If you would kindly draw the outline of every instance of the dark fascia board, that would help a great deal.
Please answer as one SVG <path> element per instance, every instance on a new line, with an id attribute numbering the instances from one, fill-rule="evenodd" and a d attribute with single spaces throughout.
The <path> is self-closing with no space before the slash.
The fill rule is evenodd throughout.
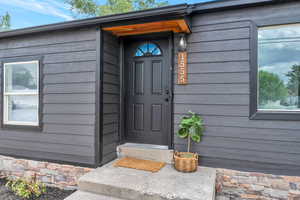
<path id="1" fill-rule="evenodd" d="M 190 5 L 186 4 L 182 4 L 157 8 L 150 9 L 141 11 L 137 11 L 119 14 L 110 15 L 79 20 L 76 20 L 68 22 L 64 22 L 46 25 L 14 30 L 8 31 L 0 32 L 0 39 L 4 38 L 36 33 L 52 31 L 67 29 L 78 28 L 86 26 L 99 25 L 103 26 L 115 24 L 121 24 L 125 22 L 128 24 L 132 23 L 141 22 L 154 21 L 164 19 L 175 19 L 181 17 L 185 17 L 192 13 L 199 13 L 212 12 L 222 10 L 247 7 L 280 3 L 284 3 L 299 0 L 216 0 L 210 2 L 194 4 Z"/>
<path id="2" fill-rule="evenodd" d="M 46 25 L 14 30 L 8 31 L 0 32 L 0 39 L 3 38 L 12 37 L 21 35 L 32 34 L 41 32 L 56 31 L 54 30 L 68 29 L 84 27 L 85 26 L 100 25 L 102 26 L 106 24 L 117 23 L 121 23 L 125 21 L 127 23 L 134 20 L 141 20 L 141 21 L 157 19 L 162 19 L 162 17 L 170 16 L 174 18 L 182 17 L 187 16 L 188 4 L 178 4 L 180 5 L 168 6 L 140 11 L 135 11 L 126 13 L 110 15 L 104 16 L 72 21 L 68 22 L 64 22 Z"/>
<path id="3" fill-rule="evenodd" d="M 211 12 L 229 9 L 242 8 L 255 6 L 266 5 L 281 3 L 285 3 L 295 1 L 299 1 L 297 0 L 217 0 L 213 1 L 204 3 L 200 3 L 191 5 L 190 12 L 196 13 L 200 13 Z"/>

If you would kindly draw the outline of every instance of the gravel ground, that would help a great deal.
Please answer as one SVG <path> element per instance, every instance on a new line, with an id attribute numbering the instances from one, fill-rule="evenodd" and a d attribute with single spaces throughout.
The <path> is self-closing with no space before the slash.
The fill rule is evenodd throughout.
<path id="1" fill-rule="evenodd" d="M 33 200 L 62 200 L 74 192 L 75 191 L 63 190 L 57 188 L 47 187 L 47 192 L 38 198 L 30 199 Z M 0 200 L 25 200 L 15 195 L 6 187 L 5 186 L 6 180 L 4 179 L 0 179 Z"/>

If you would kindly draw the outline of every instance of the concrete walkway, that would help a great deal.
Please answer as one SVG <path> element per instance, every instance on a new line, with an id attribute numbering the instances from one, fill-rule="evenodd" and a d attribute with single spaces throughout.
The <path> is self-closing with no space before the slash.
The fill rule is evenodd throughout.
<path id="1" fill-rule="evenodd" d="M 70 196 L 65 200 L 103 200 L 101 199 L 114 200 L 124 199 L 131 200 L 214 200 L 215 196 L 215 187 L 216 171 L 211 168 L 199 167 L 198 171 L 194 173 L 180 173 L 175 170 L 172 165 L 166 165 L 163 169 L 156 173 L 147 172 L 133 169 L 123 168 L 119 168 L 112 166 L 113 162 L 110 163 L 87 174 L 80 178 L 79 183 L 79 191 Z M 91 196 L 90 198 L 82 198 L 82 192 Z M 98 197 L 94 195 L 100 195 Z"/>
<path id="2" fill-rule="evenodd" d="M 65 199 L 66 200 L 125 200 L 123 199 L 117 198 L 101 195 L 88 192 L 80 191 L 78 191 L 74 193 L 70 196 Z"/>

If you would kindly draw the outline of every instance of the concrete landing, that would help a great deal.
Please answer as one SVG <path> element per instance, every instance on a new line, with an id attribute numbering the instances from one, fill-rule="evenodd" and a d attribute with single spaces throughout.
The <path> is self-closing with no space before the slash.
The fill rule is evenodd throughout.
<path id="1" fill-rule="evenodd" d="M 123 200 L 125 199 L 116 198 L 102 195 L 90 193 L 89 192 L 77 191 L 71 195 L 64 200 Z"/>
<path id="2" fill-rule="evenodd" d="M 200 167 L 198 171 L 194 173 L 179 173 L 170 165 L 165 166 L 163 169 L 156 173 L 147 172 L 143 171 L 125 168 L 117 168 L 111 165 L 114 163 L 112 162 L 87 174 L 80 178 L 79 185 L 80 190 L 93 193 L 129 200 L 214 200 L 215 194 L 215 187 L 216 171 L 210 168 Z"/>

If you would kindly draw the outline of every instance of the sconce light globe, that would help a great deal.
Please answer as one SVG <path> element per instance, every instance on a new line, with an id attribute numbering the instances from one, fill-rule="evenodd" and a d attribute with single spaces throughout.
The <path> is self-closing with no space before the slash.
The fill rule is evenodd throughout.
<path id="1" fill-rule="evenodd" d="M 179 51 L 186 51 L 187 49 L 187 45 L 186 36 L 187 35 L 183 34 L 180 36 L 179 45 Z"/>

